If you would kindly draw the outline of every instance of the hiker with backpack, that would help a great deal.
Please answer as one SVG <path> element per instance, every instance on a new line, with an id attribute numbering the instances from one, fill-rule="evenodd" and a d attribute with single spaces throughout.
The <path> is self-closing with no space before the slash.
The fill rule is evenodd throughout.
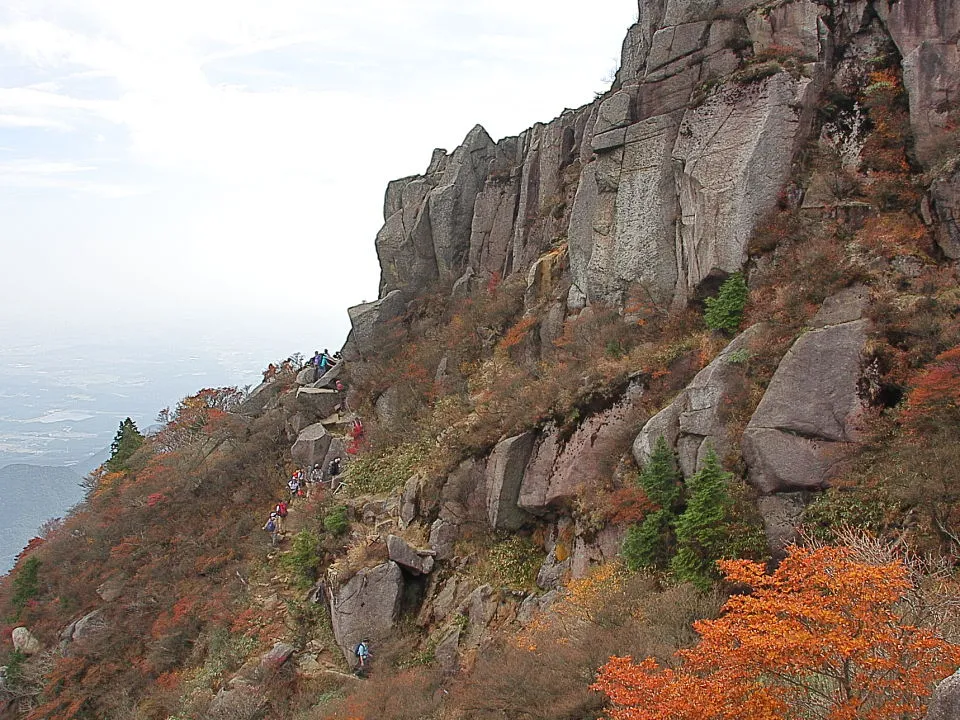
<path id="1" fill-rule="evenodd" d="M 361 640 L 356 647 L 354 652 L 357 657 L 357 664 L 354 672 L 360 677 L 364 677 L 368 671 L 370 660 L 370 655 L 368 643 L 366 640 Z"/>
<path id="2" fill-rule="evenodd" d="M 297 471 L 290 479 L 287 483 L 287 486 L 292 500 L 297 499 L 300 488 L 300 481 L 298 473 L 301 471 Z"/>
<path id="3" fill-rule="evenodd" d="M 309 480 L 310 485 L 316 485 L 322 483 L 323 479 L 323 472 L 319 463 L 316 463 L 310 473 Z"/>
<path id="4" fill-rule="evenodd" d="M 284 532 L 285 520 L 288 514 L 288 505 L 282 500 L 280 500 L 275 507 L 272 515 L 276 515 L 277 520 L 278 532 L 282 533 Z"/>
<path id="5" fill-rule="evenodd" d="M 331 492 L 336 490 L 338 482 L 337 477 L 341 471 L 341 461 L 339 457 L 334 457 L 330 462 L 328 466 L 328 472 Z"/>
<path id="6" fill-rule="evenodd" d="M 276 512 L 272 512 L 262 529 L 270 533 L 271 537 L 271 543 L 274 547 L 278 545 L 281 531 L 280 528 L 281 520 L 279 516 Z"/>

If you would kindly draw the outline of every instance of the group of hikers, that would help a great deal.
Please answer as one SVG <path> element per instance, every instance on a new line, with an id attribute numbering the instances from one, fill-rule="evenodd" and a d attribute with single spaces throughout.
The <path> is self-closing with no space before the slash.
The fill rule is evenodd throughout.
<path id="1" fill-rule="evenodd" d="M 289 503 L 309 495 L 313 487 L 328 484 L 330 492 L 336 492 L 343 484 L 339 477 L 342 471 L 342 462 L 339 457 L 335 457 L 327 464 L 326 475 L 320 464 L 316 463 L 310 471 L 309 476 L 300 468 L 295 471 L 287 482 L 287 488 L 290 494 Z M 274 507 L 262 529 L 270 533 L 272 544 L 277 546 L 284 533 L 284 527 L 289 508 L 288 502 L 281 499 Z"/>
<path id="2" fill-rule="evenodd" d="M 328 486 L 330 492 L 337 492 L 344 484 L 341 479 L 342 461 L 340 457 L 335 457 L 330 460 L 325 470 L 320 463 L 315 463 L 308 473 L 299 468 L 292 473 L 286 484 L 289 494 L 289 500 L 280 499 L 271 511 L 262 529 L 270 534 L 272 546 L 277 546 L 285 533 L 285 527 L 290 505 L 299 499 L 309 496 L 314 488 Z M 314 377 L 316 381 L 342 361 L 341 352 L 331 353 L 326 348 L 322 353 L 318 351 L 307 361 L 306 366 L 315 368 Z M 292 357 L 278 364 L 271 363 L 263 374 L 265 382 L 273 381 L 281 374 L 294 373 L 301 369 L 301 364 Z M 368 640 L 363 639 L 355 646 L 354 653 L 357 659 L 355 674 L 359 677 L 366 677 L 371 659 Z M 365 439 L 365 431 L 361 418 L 354 418 L 349 427 L 350 441 L 345 451 L 356 455 Z M 334 390 L 344 396 L 346 391 L 341 380 L 337 378 L 332 381 Z M 345 396 L 337 408 L 340 413 L 346 412 Z"/>
<path id="3" fill-rule="evenodd" d="M 302 357 L 299 353 L 296 357 L 292 356 L 278 363 L 270 363 L 263 373 L 263 381 L 268 382 L 272 381 L 282 374 L 292 374 L 303 368 Z M 331 354 L 326 347 L 322 353 L 317 350 L 305 365 L 316 368 L 315 379 L 318 379 L 342 360 L 342 356 L 340 351 Z"/>

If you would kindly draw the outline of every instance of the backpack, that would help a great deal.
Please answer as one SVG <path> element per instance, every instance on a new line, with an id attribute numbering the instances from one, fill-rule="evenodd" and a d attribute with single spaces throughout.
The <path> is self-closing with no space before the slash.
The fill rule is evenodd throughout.
<path id="1" fill-rule="evenodd" d="M 285 503 L 282 502 L 277 505 L 277 514 L 281 517 L 286 517 L 288 513 L 287 507 Z"/>
<path id="2" fill-rule="evenodd" d="M 340 463 L 338 459 L 334 459 L 330 461 L 328 469 L 330 475 L 333 476 L 338 475 L 340 471 Z"/>
<path id="3" fill-rule="evenodd" d="M 265 530 L 272 533 L 276 531 L 276 525 L 273 519 L 270 519 L 265 526 Z"/>

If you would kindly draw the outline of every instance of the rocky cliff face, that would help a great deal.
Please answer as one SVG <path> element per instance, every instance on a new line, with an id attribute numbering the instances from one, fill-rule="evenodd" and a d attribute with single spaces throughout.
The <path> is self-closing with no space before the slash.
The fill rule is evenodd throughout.
<path id="1" fill-rule="evenodd" d="M 816 182 L 796 183 L 798 152 L 824 134 L 817 110 L 837 88 L 852 92 L 867 86 L 877 57 L 894 54 L 903 70 L 917 161 L 936 178 L 922 204 L 946 256 L 960 255 L 956 219 L 958 176 L 942 151 L 952 139 L 951 101 L 958 84 L 957 9 L 952 2 L 697 0 L 653 0 L 639 3 L 639 21 L 628 30 L 614 87 L 596 101 L 496 143 L 478 126 L 452 154 L 437 149 L 425 174 L 391 182 L 385 197 L 385 224 L 376 241 L 382 269 L 380 301 L 351 310 L 354 329 L 347 346 L 348 357 L 370 352 L 378 328 L 403 314 L 408 300 L 429 283 L 446 280 L 461 297 L 517 272 L 527 277 L 526 311 L 553 314 L 553 327 L 592 304 L 624 308 L 639 300 L 675 311 L 714 289 L 725 276 L 748 267 L 751 237 L 772 208 L 786 204 L 824 211 Z M 810 334 L 796 340 L 742 436 L 749 480 L 766 498 L 823 488 L 843 444 L 855 442 L 856 390 L 866 338 L 866 325 L 849 298 L 830 300 L 846 308 L 836 322 L 826 305 Z M 685 474 L 695 471 L 708 445 L 722 452 L 741 443 L 710 410 L 721 397 L 728 369 L 719 357 L 676 401 L 644 427 L 638 439 L 638 460 L 663 433 L 677 446 Z M 848 127 L 847 144 L 863 143 Z M 534 495 L 521 492 L 521 508 Z"/>
<path id="2" fill-rule="evenodd" d="M 411 293 L 440 277 L 476 286 L 491 277 L 527 271 L 539 256 L 558 243 L 569 245 L 567 306 L 572 312 L 594 301 L 623 305 L 634 292 L 665 306 L 682 306 L 711 274 L 735 272 L 746 264 L 749 236 L 788 181 L 797 149 L 809 136 L 812 113 L 835 72 L 864 75 L 862 49 L 891 38 L 902 58 L 919 160 L 929 166 L 939 161 L 935 147 L 950 125 L 946 105 L 957 89 L 956 13 L 950 2 L 841 2 L 805 0 L 782 2 L 656 0 L 640 3 L 640 20 L 628 32 L 614 89 L 590 104 L 495 143 L 477 126 L 454 152 L 436 151 L 425 174 L 394 181 L 386 193 L 383 228 L 376 239 L 382 269 L 381 298 L 398 289 Z M 952 229 L 953 203 L 949 180 L 940 185 L 933 204 Z"/>
<path id="3" fill-rule="evenodd" d="M 523 319 L 540 330 L 536 342 L 521 343 L 519 363 L 534 369 L 571 323 L 593 323 L 597 309 L 613 310 L 631 324 L 644 313 L 682 316 L 734 273 L 745 272 L 757 297 L 788 291 L 765 279 L 774 267 L 804 256 L 789 236 L 756 242 L 773 215 L 786 213 L 800 226 L 837 226 L 850 234 L 902 207 L 875 188 L 927 172 L 929 191 L 909 212 L 921 214 L 948 259 L 960 256 L 953 103 L 958 81 L 958 9 L 953 2 L 866 0 L 646 0 L 623 44 L 620 68 L 612 88 L 592 103 L 495 143 L 478 125 L 452 153 L 436 149 L 424 174 L 393 181 L 386 190 L 383 227 L 375 240 L 382 270 L 379 301 L 350 309 L 353 330 L 344 350 L 348 369 L 372 364 L 394 331 L 425 312 L 415 301 L 428 289 L 454 301 L 481 297 L 508 276 L 524 279 Z M 853 259 L 856 268 L 813 296 L 802 291 L 808 279 L 781 274 L 805 308 L 753 309 L 754 324 L 698 364 L 691 380 L 666 393 L 642 367 L 578 417 L 539 422 L 457 459 L 441 477 L 412 474 L 399 498 L 357 504 L 356 511 L 366 524 L 426 540 L 422 551 L 391 534 L 389 559 L 328 590 L 335 633 L 346 658 L 362 626 L 385 638 L 400 615 L 402 597 L 417 596 L 418 622 L 449 670 L 502 623 L 524 623 L 553 600 L 552 589 L 617 556 L 625 526 L 596 520 L 584 500 L 632 461 L 643 467 L 661 437 L 675 451 L 683 477 L 690 478 L 714 452 L 739 472 L 752 494 L 774 555 L 794 539 L 805 507 L 857 450 L 863 417 L 877 402 L 873 284 L 910 282 L 926 259 L 887 256 Z M 479 534 L 532 533 L 540 594 L 507 593 L 469 576 L 476 557 L 463 551 Z M 908 99 L 911 157 L 892 157 L 893 111 L 868 117 L 862 104 L 901 80 Z M 474 407 L 462 424 L 477 421 L 481 391 L 452 367 L 449 353 L 436 366 L 437 387 L 460 383 L 458 402 Z M 369 403 L 383 425 L 402 424 L 399 384 L 388 383 Z M 863 154 L 871 142 L 886 152 L 867 162 Z M 747 368 L 752 356 L 766 357 L 767 371 Z M 843 245 L 842 233 L 831 230 L 830 243 Z M 437 436 L 442 446 L 456 426 Z"/>

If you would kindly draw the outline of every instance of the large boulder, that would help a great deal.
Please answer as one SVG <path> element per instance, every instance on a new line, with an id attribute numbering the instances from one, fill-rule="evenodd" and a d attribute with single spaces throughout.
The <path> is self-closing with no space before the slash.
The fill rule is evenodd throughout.
<path id="1" fill-rule="evenodd" d="M 867 338 L 867 321 L 861 318 L 867 297 L 864 288 L 850 288 L 828 299 L 812 321 L 812 329 L 796 340 L 779 365 L 766 391 L 743 434 L 741 448 L 748 470 L 747 479 L 761 494 L 759 507 L 771 549 L 777 554 L 796 537 L 795 526 L 800 517 L 807 492 L 824 489 L 858 438 L 857 424 L 864 407 L 857 388 L 862 372 L 862 356 Z"/>
<path id="2" fill-rule="evenodd" d="M 960 669 L 952 675 L 941 682 L 934 691 L 929 703 L 926 720 L 957 720 L 960 716 Z"/>
<path id="3" fill-rule="evenodd" d="M 362 304 L 348 308 L 348 316 L 352 326 L 343 350 L 345 359 L 363 359 L 376 354 L 389 334 L 390 323 L 403 315 L 406 308 L 407 296 L 399 290 L 393 290 L 374 302 Z"/>
<path id="4" fill-rule="evenodd" d="M 301 412 L 307 417 L 313 418 L 314 422 L 331 416 L 342 402 L 341 394 L 328 388 L 299 387 L 294 397 L 294 408 L 296 412 Z"/>
<path id="5" fill-rule="evenodd" d="M 386 639 L 393 628 L 399 614 L 403 589 L 403 574 L 395 562 L 389 561 L 375 567 L 361 570 L 345 584 L 332 594 L 330 606 L 333 630 L 336 641 L 348 663 L 356 663 L 355 647 L 363 639 L 375 644 Z"/>
<path id="6" fill-rule="evenodd" d="M 21 626 L 13 628 L 11 635 L 12 642 L 14 649 L 26 655 L 32 655 L 38 653 L 42 648 L 39 641 L 26 627 Z"/>
<path id="7" fill-rule="evenodd" d="M 488 459 L 486 473 L 487 497 L 487 513 L 491 527 L 496 530 L 518 530 L 528 516 L 517 505 L 520 489 L 535 440 L 535 433 L 529 432 L 521 435 L 505 439 L 498 443 Z"/>
<path id="8" fill-rule="evenodd" d="M 275 379 L 262 383 L 250 391 L 238 407 L 238 413 L 245 416 L 256 416 L 267 410 L 276 406 L 278 399 L 284 388 L 284 384 Z"/>
<path id="9" fill-rule="evenodd" d="M 313 365 L 307 365 L 299 370 L 295 378 L 295 384 L 299 386 L 304 386 L 312 383 L 317 380 L 317 368 Z"/>
<path id="10" fill-rule="evenodd" d="M 743 435 L 742 448 L 748 468 L 748 480 L 763 494 L 821 489 L 827 486 L 833 469 L 844 458 L 849 445 L 857 439 L 857 421 L 861 414 L 862 404 L 858 391 L 867 324 L 861 317 L 866 297 L 863 288 L 852 288 L 828 299 L 812 323 L 813 329 L 801 335 L 782 360 Z"/>
<path id="11" fill-rule="evenodd" d="M 417 550 L 399 536 L 389 535 L 387 541 L 388 556 L 390 560 L 405 568 L 416 575 L 426 575 L 433 571 L 435 551 L 427 551 Z"/>
<path id="12" fill-rule="evenodd" d="M 711 361 L 669 405 L 648 420 L 634 442 L 633 453 L 639 466 L 646 464 L 659 438 L 663 437 L 678 453 L 681 469 L 685 477 L 691 476 L 701 468 L 711 447 L 722 459 L 731 448 L 732 440 L 724 417 L 725 401 L 738 389 L 744 378 L 743 355 L 749 352 L 750 343 L 761 333 L 762 325 L 755 325 L 739 335 Z"/>
<path id="13" fill-rule="evenodd" d="M 460 463 L 447 477 L 440 491 L 440 502 L 439 519 L 457 525 L 468 523 L 485 522 L 487 518 L 486 505 L 486 461 L 479 459 L 469 459 Z"/>
<path id="14" fill-rule="evenodd" d="M 320 422 L 307 427 L 301 431 L 291 449 L 291 456 L 299 466 L 304 468 L 311 467 L 315 464 L 323 462 L 331 442 L 331 436 Z"/>

